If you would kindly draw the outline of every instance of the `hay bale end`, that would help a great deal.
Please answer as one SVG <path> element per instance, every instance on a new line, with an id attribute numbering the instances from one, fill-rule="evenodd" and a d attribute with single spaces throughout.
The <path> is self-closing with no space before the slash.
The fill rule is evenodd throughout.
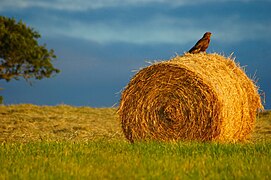
<path id="1" fill-rule="evenodd" d="M 124 134 L 130 142 L 146 140 L 171 141 L 188 140 L 230 142 L 242 141 L 248 139 L 254 127 L 257 111 L 262 108 L 261 99 L 258 93 L 258 89 L 252 80 L 248 78 L 243 69 L 231 59 L 217 54 L 211 54 L 202 53 L 198 54 L 186 54 L 182 56 L 177 56 L 171 60 L 155 63 L 147 67 L 140 70 L 131 80 L 122 93 L 120 104 L 118 112 Z"/>

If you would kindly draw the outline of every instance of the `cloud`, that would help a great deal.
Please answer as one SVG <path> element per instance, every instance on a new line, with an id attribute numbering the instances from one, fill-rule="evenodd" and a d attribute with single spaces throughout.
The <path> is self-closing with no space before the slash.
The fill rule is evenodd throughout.
<path id="1" fill-rule="evenodd" d="M 0 10 L 4 10 L 8 8 L 20 9 L 29 8 L 43 8 L 60 10 L 77 11 L 83 11 L 91 9 L 111 8 L 118 7 L 127 7 L 141 6 L 155 4 L 155 5 L 160 4 L 175 7 L 189 5 L 196 5 L 208 3 L 213 3 L 232 2 L 236 2 L 236 0 L 220 0 L 219 2 L 216 0 L 174 0 L 169 1 L 167 0 L 131 0 L 127 1 L 119 0 L 87 0 L 89 1 L 83 0 L 39 0 L 41 1 L 33 0 L 2 0 L 1 3 Z M 257 0 L 240 0 L 237 2 L 257 2 Z M 268 0 L 266 0 L 266 2 L 271 2 Z"/>
<path id="2" fill-rule="evenodd" d="M 182 42 L 186 42 L 190 39 L 192 34 L 191 29 L 182 28 L 179 26 L 174 27 L 174 22 L 170 22 L 170 19 L 166 19 L 154 18 L 154 19 L 141 22 L 141 23 L 130 24 L 128 25 L 124 23 L 120 22 L 100 22 L 88 23 L 80 21 L 67 22 L 66 28 L 60 27 L 50 27 L 46 26 L 46 28 L 51 29 L 51 35 L 62 35 L 71 37 L 76 38 L 80 38 L 100 43 L 102 44 L 114 42 L 118 42 L 139 44 L 154 43 L 177 43 L 176 40 L 179 39 L 179 43 Z M 187 20 L 179 20 L 178 24 L 186 24 Z M 45 33 L 50 31 L 44 30 L 44 34 Z M 198 33 L 203 31 L 198 30 Z M 195 30 L 192 31 L 195 32 Z"/>
<path id="3" fill-rule="evenodd" d="M 214 35 L 212 38 L 225 43 L 233 43 L 250 40 L 261 39 L 263 40 L 271 38 L 271 22 L 264 23 L 255 21 L 249 22 L 235 16 L 223 17 L 209 17 L 208 22 L 203 22 L 195 18 L 180 17 L 176 17 L 164 15 L 157 15 L 147 19 L 147 18 L 137 22 L 124 22 L 121 20 L 94 21 L 96 22 L 88 21 L 81 21 L 80 19 L 68 20 L 68 21 L 60 17 L 53 17 L 47 22 L 51 22 L 47 24 L 40 22 L 37 26 L 44 35 L 53 37 L 64 36 L 74 38 L 87 40 L 101 44 L 112 43 L 152 44 L 185 44 L 200 38 L 204 32 L 211 31 Z M 61 23 L 61 26 L 56 25 Z"/>
<path id="4" fill-rule="evenodd" d="M 263 22 L 251 21 L 245 21 L 241 19 L 235 17 L 231 17 L 223 20 L 219 23 L 220 25 L 215 27 L 214 25 L 213 30 L 218 33 L 217 38 L 218 39 L 223 42 L 230 43 L 238 43 L 242 41 L 259 40 L 265 41 L 266 40 L 271 38 L 271 22 L 268 21 L 264 23 Z"/>
<path id="5" fill-rule="evenodd" d="M 200 3 L 212 2 L 216 0 L 184 0 L 180 1 L 174 0 L 170 1 L 162 0 L 132 0 L 128 1 L 114 0 L 93 0 L 89 1 L 81 0 L 53 0 L 42 1 L 30 0 L 26 1 L 18 0 L 3 0 L 0 7 L 31 8 L 23 11 L 28 13 L 34 11 L 24 19 L 27 19 L 27 23 L 34 27 L 37 27 L 39 32 L 44 36 L 55 37 L 64 36 L 79 39 L 87 40 L 101 44 L 112 43 L 153 44 L 184 44 L 193 42 L 200 38 L 205 31 L 211 31 L 215 35 L 211 38 L 224 43 L 231 43 L 249 40 L 261 39 L 263 40 L 271 38 L 271 23 L 269 18 L 259 21 L 259 18 L 252 19 L 242 16 L 240 17 L 239 11 L 231 11 L 231 14 L 227 13 L 224 9 L 232 8 L 230 3 L 226 6 L 209 5 L 209 10 L 202 9 Z M 165 4 L 176 9 L 171 11 L 158 8 L 159 9 L 151 10 L 159 4 Z M 142 8 L 138 7 L 129 9 L 129 11 L 119 6 L 140 6 L 153 4 L 154 6 Z M 175 6 L 182 6 L 195 3 L 194 7 L 184 7 L 176 8 Z M 47 9 L 44 11 L 35 9 L 34 7 L 41 7 Z M 114 9 L 101 10 L 100 8 L 109 8 L 111 7 L 119 7 Z M 97 11 L 81 11 L 92 8 Z M 254 8 L 255 3 L 245 7 Z M 230 2 L 234 0 L 222 0 L 221 2 Z M 271 13 L 264 12 L 265 18 Z M 238 8 L 242 10 L 242 4 L 238 4 Z M 241 2 L 251 2 L 248 0 L 238 1 Z M 59 10 L 52 12 L 51 8 Z M 255 12 L 251 12 L 256 18 Z M 193 10 L 198 12 L 193 14 Z M 72 13 L 68 13 L 71 9 Z"/>

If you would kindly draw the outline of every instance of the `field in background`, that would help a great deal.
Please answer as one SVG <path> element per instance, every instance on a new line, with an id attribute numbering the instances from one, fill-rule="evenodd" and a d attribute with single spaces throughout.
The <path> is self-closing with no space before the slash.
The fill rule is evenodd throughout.
<path id="1" fill-rule="evenodd" d="M 0 106 L 0 142 L 9 142 L 52 141 L 72 141 L 81 142 L 100 139 L 118 139 L 123 138 L 115 108 L 101 108 L 79 107 L 74 107 L 65 105 L 55 106 L 46 106 L 24 105 L 16 105 L 12 106 Z"/>
<path id="2" fill-rule="evenodd" d="M 122 134 L 118 118 L 116 114 L 116 108 L 101 108 L 75 107 L 63 105 L 54 107 L 27 105 L 15 105 L 13 106 L 0 106 L 0 179 L 77 179 L 81 178 L 90 179 L 147 179 L 153 178 L 166 179 L 241 179 L 270 179 L 271 175 L 271 112 L 267 111 L 259 114 L 254 132 L 250 141 L 246 143 L 227 144 L 187 142 L 171 143 L 150 142 L 131 144 L 126 141 Z"/>

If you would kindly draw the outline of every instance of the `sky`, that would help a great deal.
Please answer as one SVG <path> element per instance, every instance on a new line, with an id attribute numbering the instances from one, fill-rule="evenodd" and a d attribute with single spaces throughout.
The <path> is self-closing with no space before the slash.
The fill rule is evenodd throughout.
<path id="1" fill-rule="evenodd" d="M 49 79 L 37 80 L 32 80 L 32 87 L 25 80 L 6 82 L 0 80 L 0 87 L 4 88 L 0 93 L 4 98 L 5 104 L 15 104 L 28 103 L 40 105 L 52 105 L 65 104 L 77 106 L 106 107 L 117 106 L 120 100 L 121 92 L 139 68 L 147 66 L 149 62 L 167 60 L 190 49 L 203 34 L 208 31 L 212 32 L 211 43 L 206 53 L 217 53 L 228 56 L 232 53 L 241 66 L 245 67 L 248 77 L 255 77 L 264 101 L 263 102 L 266 109 L 271 109 L 271 49 L 271 0 L 152 0 L 47 0 L 0 0 L 0 15 L 10 17 L 21 20 L 41 34 L 39 44 L 46 44 L 47 49 L 53 49 L 58 58 L 53 61 L 54 66 L 60 69 L 61 73 Z"/>

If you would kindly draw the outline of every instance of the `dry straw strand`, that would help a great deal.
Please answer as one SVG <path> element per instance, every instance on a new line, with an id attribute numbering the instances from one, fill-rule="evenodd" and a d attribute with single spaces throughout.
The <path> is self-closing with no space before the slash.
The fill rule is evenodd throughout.
<path id="1" fill-rule="evenodd" d="M 118 114 L 119 114 L 124 134 L 130 142 L 146 140 L 170 141 L 189 140 L 231 142 L 242 141 L 248 139 L 254 127 L 257 110 L 263 108 L 257 87 L 252 80 L 248 78 L 243 69 L 235 63 L 233 59 L 216 54 L 211 54 L 202 53 L 198 54 L 186 54 L 182 56 L 177 56 L 167 61 L 158 62 L 142 69 L 133 77 L 122 93 Z"/>

